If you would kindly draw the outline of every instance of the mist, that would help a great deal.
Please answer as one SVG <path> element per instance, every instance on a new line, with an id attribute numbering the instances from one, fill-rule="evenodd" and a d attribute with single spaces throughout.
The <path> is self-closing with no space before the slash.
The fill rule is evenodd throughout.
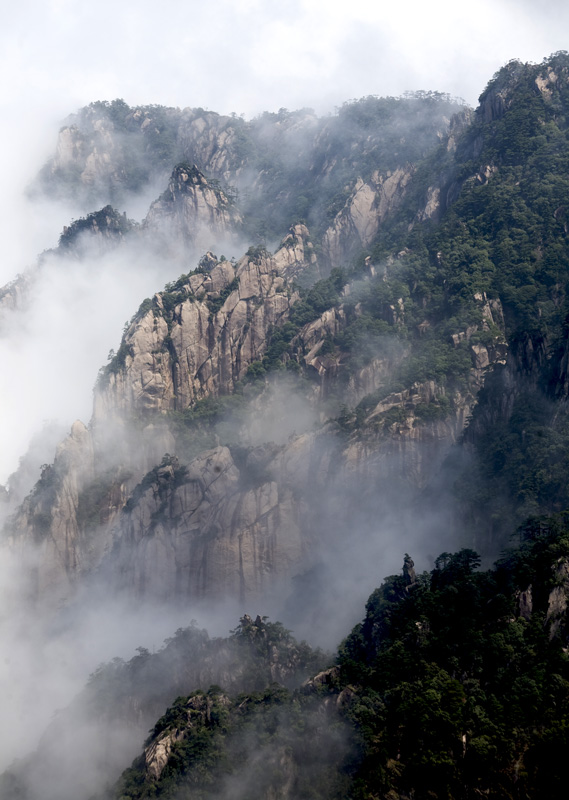
<path id="1" fill-rule="evenodd" d="M 7 483 L 14 500 L 10 512 L 33 491 L 42 466 L 53 462 L 56 449 L 76 419 L 90 423 L 96 379 L 141 302 L 195 267 L 206 248 L 237 258 L 253 243 L 241 233 L 164 253 L 137 235 L 103 253 L 86 237 L 79 258 L 59 252 L 40 253 L 55 248 L 64 226 L 94 209 L 72 193 L 55 199 L 33 194 L 34 180 L 53 151 L 58 129 L 67 115 L 93 100 L 123 97 L 127 102 L 203 108 L 252 117 L 266 111 L 306 107 L 326 116 L 350 97 L 397 94 L 419 88 L 450 93 L 473 105 L 494 71 L 511 58 L 536 61 L 564 46 L 562 18 L 569 22 L 566 3 L 549 3 L 547 15 L 532 4 L 503 0 L 462 10 L 450 3 L 410 4 L 402 21 L 400 9 L 367 3 L 353 9 L 316 0 L 290 0 L 269 11 L 261 1 L 182 6 L 178 3 L 112 5 L 105 0 L 92 8 L 69 0 L 44 4 L 32 0 L 10 8 L 0 36 L 4 74 L 11 76 L 2 88 L 1 285 L 24 273 L 30 278 L 24 304 L 4 309 L 0 321 L 1 403 L 0 485 Z M 241 406 L 220 415 L 206 431 L 209 448 L 228 446 L 235 473 L 233 491 L 249 498 L 257 487 L 278 483 L 291 508 L 297 503 L 307 561 L 302 567 L 277 577 L 257 598 L 184 598 L 177 602 L 132 594 L 120 569 L 132 557 L 125 514 L 116 518 L 124 563 L 105 539 L 101 569 L 78 587 L 89 567 L 84 564 L 70 581 L 72 602 L 37 609 L 34 579 L 46 551 L 11 541 L 0 557 L 3 724 L 0 734 L 0 771 L 34 751 L 60 711 L 68 707 L 101 662 L 132 658 L 139 646 L 154 653 L 168 637 L 194 620 L 214 637 L 226 635 L 243 614 L 264 614 L 283 621 L 297 637 L 332 651 L 362 616 L 367 595 L 388 575 L 400 571 L 405 551 L 412 555 L 418 572 L 430 568 L 440 551 L 456 547 L 452 499 L 442 508 L 405 477 L 406 469 L 424 470 L 431 451 L 428 444 L 388 449 L 357 472 L 355 458 L 338 433 L 338 418 L 344 397 L 327 397 L 316 379 L 305 384 L 283 372 L 265 381 L 261 392 L 246 385 Z M 192 430 L 185 441 L 162 428 L 106 428 L 92 429 L 100 472 L 115 469 L 124 448 L 132 445 L 139 471 L 116 483 L 126 498 L 166 454 L 191 462 L 200 441 Z M 92 749 L 93 759 L 85 765 L 88 791 L 100 790 L 141 749 L 144 731 L 124 723 L 109 742 L 78 701 L 77 737 L 68 729 L 62 739 L 71 775 L 76 754 Z M 288 173 L 313 164 L 306 152 L 314 126 L 309 114 L 304 131 L 283 141 L 280 166 Z M 166 184 L 156 176 L 141 192 L 126 193 L 119 211 L 140 223 Z M 402 357 L 403 347 L 370 336 L 368 357 L 394 364 Z M 51 795 L 75 800 L 75 787 L 55 762 Z M 288 206 L 276 196 L 268 244 L 275 249 Z M 234 183 L 244 192 L 256 190 L 254 170 L 244 169 Z M 249 778 L 240 776 L 223 790 L 246 794 Z M 260 139 L 274 134 L 273 122 L 256 119 Z M 117 749 L 111 771 L 100 768 L 111 743 Z M 109 529 L 98 523 L 88 536 L 109 536 Z M 265 198 L 259 195 L 251 206 L 263 210 Z M 348 397 L 353 407 L 360 399 L 356 392 Z M 297 535 L 292 523 L 283 538 Z M 44 787 L 32 785 L 35 800 Z M 453 478 L 443 470 L 439 482 Z"/>
<path id="2" fill-rule="evenodd" d="M 0 357 L 10 378 L 10 391 L 4 393 L 0 433 L 3 445 L 0 461 L 0 481 L 5 482 L 18 465 L 18 459 L 26 453 L 32 436 L 41 430 L 45 421 L 56 422 L 68 429 L 76 418 L 88 423 L 92 410 L 92 391 L 99 368 L 106 363 L 109 350 L 117 350 L 123 328 L 144 298 L 153 294 L 187 268 L 188 262 L 163 261 L 136 246 L 102 255 L 87 255 L 80 260 L 53 255 L 48 257 L 35 275 L 25 307 L 5 311 L 1 320 Z"/>
<path id="3" fill-rule="evenodd" d="M 71 797 L 85 782 L 92 790 L 101 788 L 107 777 L 115 778 L 138 751 L 146 731 L 128 721 L 115 720 L 115 734 L 111 744 L 102 722 L 81 702 L 72 713 L 73 725 L 63 713 L 84 689 L 89 676 L 103 663 L 132 659 L 141 648 L 154 654 L 176 630 L 198 624 L 205 627 L 212 636 L 224 636 L 238 622 L 232 610 L 212 603 L 209 608 L 192 608 L 188 605 L 167 606 L 155 602 L 135 603 L 109 596 L 106 586 L 98 584 L 79 592 L 72 605 L 56 613 L 35 608 L 32 614 L 26 590 L 35 555 L 29 552 L 25 563 L 17 555 L 12 557 L 3 549 L 0 567 L 2 610 L 0 629 L 3 656 L 0 660 L 0 683 L 3 687 L 3 722 L 0 732 L 0 772 L 32 753 L 41 741 L 49 725 L 57 725 L 58 717 L 67 722 L 60 730 L 57 741 L 51 741 L 51 732 L 43 742 L 53 748 L 56 761 L 43 775 L 49 777 L 50 787 L 31 785 L 32 797 L 37 792 L 48 792 L 48 796 Z M 82 763 L 86 775 L 74 775 L 74 764 Z M 110 758 L 110 771 L 99 762 Z"/>

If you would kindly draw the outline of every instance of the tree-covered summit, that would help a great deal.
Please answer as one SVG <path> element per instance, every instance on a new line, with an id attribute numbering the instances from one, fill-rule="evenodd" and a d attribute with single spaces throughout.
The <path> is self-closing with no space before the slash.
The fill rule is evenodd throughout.
<path id="1" fill-rule="evenodd" d="M 230 786 L 236 797 L 350 798 L 357 800 L 402 798 L 460 800 L 481 796 L 500 798 L 564 797 L 564 753 L 569 742 L 569 661 L 566 651 L 568 636 L 566 610 L 569 597 L 569 531 L 566 516 L 530 520 L 516 535 L 518 546 L 506 552 L 493 570 L 480 571 L 478 554 L 469 549 L 439 555 L 432 571 L 416 575 L 412 559 L 406 554 L 402 574 L 389 577 L 369 598 L 364 619 L 341 644 L 337 664 L 291 692 L 274 683 L 260 692 L 232 695 L 219 686 L 178 698 L 152 730 L 144 753 L 120 779 L 112 798 L 178 797 L 216 798 Z M 248 640 L 262 621 L 243 620 L 239 634 Z M 168 757 L 156 761 L 160 746 Z"/>

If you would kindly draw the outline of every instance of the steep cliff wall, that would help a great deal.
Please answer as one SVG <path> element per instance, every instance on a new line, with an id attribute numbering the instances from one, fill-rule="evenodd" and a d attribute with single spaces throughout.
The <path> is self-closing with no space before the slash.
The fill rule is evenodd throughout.
<path id="1" fill-rule="evenodd" d="M 277 272 L 277 263 L 268 254 L 252 258 L 247 255 L 235 264 L 228 261 L 217 263 L 209 271 L 192 274 L 182 284 L 178 282 L 175 296 L 155 295 L 150 309 L 135 319 L 127 330 L 119 355 L 107 370 L 100 383 L 95 402 L 95 417 L 120 411 L 126 414 L 184 409 L 197 400 L 211 394 L 228 394 L 245 374 L 249 365 L 264 354 L 270 328 L 284 323 L 296 298 Z"/>
<path id="2" fill-rule="evenodd" d="M 317 265 L 306 226 L 295 226 L 273 257 L 263 249 L 253 249 L 238 262 L 219 261 L 209 252 L 196 272 L 184 276 L 143 305 L 126 330 L 118 353 L 102 372 L 95 392 L 94 414 L 89 431 L 78 422 L 36 488 L 10 523 L 13 544 L 37 551 L 34 592 L 39 597 L 60 601 L 85 577 L 100 574 L 115 589 L 140 598 L 177 602 L 237 597 L 242 603 L 286 589 L 293 577 L 324 561 L 333 561 L 345 531 L 356 526 L 360 539 L 374 547 L 377 514 L 400 519 L 440 469 L 452 446 L 459 442 L 488 368 L 504 359 L 504 346 L 470 343 L 478 333 L 503 326 L 500 303 L 478 295 L 481 323 L 456 334 L 453 347 L 470 347 L 469 381 L 460 388 L 433 381 L 416 382 L 397 393 L 387 389 L 410 355 L 410 344 L 396 337 L 406 315 L 403 303 L 380 305 L 380 323 L 389 329 L 359 364 L 360 352 L 329 344 L 368 318 L 357 293 L 382 283 L 385 276 L 369 265 L 366 279 L 346 284 L 333 307 L 299 327 L 295 309 L 313 310 L 287 279 Z M 278 331 L 290 330 L 280 366 L 293 365 L 306 377 L 275 389 L 303 400 L 310 422 L 341 416 L 314 432 L 301 417 L 271 423 L 286 434 L 261 425 L 262 434 L 251 435 L 252 420 L 267 417 L 274 395 L 254 383 L 239 397 L 241 418 L 224 429 L 223 413 L 216 428 L 186 427 L 199 403 L 229 396 L 250 377 L 250 368 L 260 366 Z"/>
<path id="3" fill-rule="evenodd" d="M 336 216 L 332 224 L 324 234 L 322 242 L 323 253 L 329 264 L 333 267 L 341 266 L 347 262 L 359 251 L 368 247 L 375 238 L 380 227 L 387 217 L 394 212 L 404 199 L 406 188 L 410 181 L 414 171 L 412 165 L 406 165 L 384 175 L 374 172 L 366 184 L 360 176 L 353 190 L 348 198 L 344 207 Z"/>

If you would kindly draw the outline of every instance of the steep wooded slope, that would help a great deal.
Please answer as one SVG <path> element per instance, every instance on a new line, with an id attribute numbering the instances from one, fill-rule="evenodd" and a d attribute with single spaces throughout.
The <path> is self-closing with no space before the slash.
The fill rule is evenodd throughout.
<path id="1" fill-rule="evenodd" d="M 520 546 L 507 552 L 493 571 L 477 572 L 479 557 L 469 549 L 440 555 L 432 572 L 416 575 L 412 559 L 406 555 L 402 574 L 389 577 L 368 599 L 365 618 L 342 643 L 336 665 L 319 673 L 292 692 L 274 683 L 262 692 L 234 694 L 219 687 L 178 698 L 149 734 L 143 755 L 136 759 L 109 796 L 120 798 L 218 796 L 226 790 L 235 797 L 410 798 L 444 797 L 455 800 L 480 794 L 506 798 L 564 796 L 563 754 L 567 744 L 569 661 L 567 654 L 567 607 L 569 590 L 567 518 L 537 518 L 519 531 Z M 263 637 L 263 622 L 242 621 L 241 636 Z"/>

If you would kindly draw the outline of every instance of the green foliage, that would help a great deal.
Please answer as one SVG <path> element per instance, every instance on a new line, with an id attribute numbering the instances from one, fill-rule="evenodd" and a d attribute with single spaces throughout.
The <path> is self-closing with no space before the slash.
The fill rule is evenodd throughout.
<path id="1" fill-rule="evenodd" d="M 217 797 L 238 785 L 243 796 L 259 799 L 285 790 L 299 798 L 444 798 L 458 800 L 479 795 L 515 800 L 521 797 L 564 797 L 566 779 L 561 765 L 569 724 L 569 659 L 564 648 L 569 630 L 566 623 L 554 633 L 545 619 L 558 565 L 569 562 L 569 514 L 531 520 L 519 531 L 520 546 L 506 553 L 494 570 L 480 571 L 479 555 L 469 549 L 439 555 L 431 572 L 416 576 L 407 555 L 404 574 L 389 577 L 369 598 L 364 619 L 340 645 L 337 674 L 315 687 L 306 685 L 294 691 L 266 680 L 269 664 L 286 664 L 298 657 L 306 669 L 315 657 L 307 647 L 303 655 L 281 624 L 244 616 L 229 641 L 253 688 L 232 696 L 218 687 L 178 697 L 155 724 L 146 745 L 172 735 L 170 756 L 158 779 L 146 773 L 145 760 L 139 757 L 123 775 L 113 796 L 120 800 L 154 797 Z M 517 597 L 530 583 L 533 588 L 533 607 L 529 618 L 520 615 Z M 125 664 L 110 665 L 115 676 L 124 673 Z M 184 642 L 182 630 L 167 648 Z M 95 685 L 106 675 L 106 669 L 96 674 Z M 144 665 L 156 657 L 141 654 Z"/>
<path id="2" fill-rule="evenodd" d="M 414 415 L 422 422 L 433 422 L 447 418 L 451 409 L 451 402 L 448 397 L 443 395 L 434 400 L 416 405 L 414 409 Z"/>
<path id="3" fill-rule="evenodd" d="M 340 648 L 342 684 L 359 686 L 348 714 L 359 733 L 361 747 L 356 782 L 362 797 L 404 796 L 460 798 L 488 794 L 505 798 L 548 796 L 562 798 L 564 781 L 558 768 L 547 774 L 540 765 L 545 742 L 552 742 L 556 734 L 567 729 L 569 708 L 563 696 L 569 680 L 569 662 L 559 637 L 550 638 L 548 626 L 543 626 L 557 560 L 569 557 L 569 535 L 566 517 L 530 522 L 522 531 L 523 545 L 503 558 L 495 571 L 477 572 L 480 559 L 472 550 L 441 554 L 433 571 L 413 582 L 394 575 L 369 597 L 364 623 L 356 627 Z M 527 580 L 534 588 L 532 617 L 528 621 L 516 612 L 515 592 L 528 587 Z"/>
<path id="4" fill-rule="evenodd" d="M 90 104 L 83 112 L 83 124 L 89 126 L 91 118 L 106 117 L 112 122 L 115 130 L 126 135 L 130 134 L 128 147 L 124 149 L 124 179 L 130 189 L 138 189 L 149 179 L 152 169 L 161 168 L 171 169 L 170 165 L 179 157 L 179 146 L 177 141 L 178 117 L 176 110 L 157 105 L 142 106 L 135 109 L 130 107 L 120 98 L 111 102 L 101 101 Z M 137 110 L 139 115 L 137 123 L 133 115 Z M 143 128 L 141 122 L 149 121 Z"/>
<path id="5" fill-rule="evenodd" d="M 256 246 L 250 246 L 246 253 L 246 256 L 253 261 L 257 261 L 264 258 L 269 258 L 270 254 L 266 248 L 262 245 L 258 245 Z"/>
<path id="6" fill-rule="evenodd" d="M 29 516 L 33 538 L 38 544 L 50 534 L 53 519 L 53 509 L 56 504 L 62 484 L 62 478 L 57 465 L 44 464 L 40 466 L 41 473 L 40 477 L 29 496 Z M 6 529 L 10 530 L 10 521 Z"/>
<path id="7" fill-rule="evenodd" d="M 138 320 L 143 318 L 153 307 L 153 300 L 150 298 L 145 298 L 140 305 L 135 315 L 134 316 L 133 320 Z"/>
<path id="8" fill-rule="evenodd" d="M 233 394 L 215 397 L 210 395 L 196 401 L 190 406 L 180 411 L 172 411 L 168 414 L 172 430 L 176 436 L 177 450 L 186 463 L 203 451 L 217 446 L 220 441 L 230 445 L 239 440 L 239 428 L 247 412 L 247 402 L 251 395 L 245 396 L 240 386 Z M 253 394 L 255 389 L 251 387 Z"/>
<path id="9" fill-rule="evenodd" d="M 101 115 L 108 118 L 118 130 L 125 129 L 128 116 L 132 110 L 122 98 L 118 98 L 110 102 L 106 101 L 96 101 L 91 103 L 88 108 L 98 116 Z"/>
<path id="10" fill-rule="evenodd" d="M 116 799 L 158 797 L 208 797 L 219 796 L 218 792 L 237 788 L 239 795 L 259 800 L 282 790 L 283 785 L 294 786 L 294 796 L 300 798 L 339 798 L 342 787 L 330 762 L 333 757 L 341 757 L 345 748 L 341 723 L 331 714 L 327 715 L 327 727 L 323 729 L 322 716 L 313 709 L 314 703 L 300 695 L 293 695 L 281 686 L 274 684 L 257 693 L 240 696 L 233 702 L 212 688 L 207 694 L 197 693 L 186 698 L 179 698 L 163 719 L 166 725 L 174 725 L 178 739 L 173 746 L 167 763 L 158 780 L 144 780 L 144 763 L 140 758 L 122 777 L 115 795 Z"/>
<path id="11" fill-rule="evenodd" d="M 125 334 L 129 324 L 127 323 L 120 346 L 116 353 L 112 349 L 109 354 L 109 363 L 99 370 L 98 379 L 98 384 L 103 387 L 109 383 L 110 376 L 118 374 L 125 368 L 127 356 L 132 356 L 132 347 L 125 340 Z M 144 300 L 141 308 L 147 303 Z"/>
<path id="12" fill-rule="evenodd" d="M 331 220 L 343 207 L 354 186 L 356 175 L 367 181 L 376 170 L 382 174 L 423 158 L 432 147 L 437 145 L 443 117 L 450 117 L 461 105 L 446 95 L 423 92 L 396 98 L 367 97 L 345 103 L 332 118 L 317 121 L 309 108 L 289 113 L 285 108 L 280 114 L 265 114 L 238 130 L 242 142 L 246 141 L 249 163 L 259 174 L 257 190 L 242 200 L 246 229 L 250 236 L 263 243 L 279 236 L 292 224 L 305 220 L 315 239 L 319 238 Z"/>
<path id="13" fill-rule="evenodd" d="M 180 630 L 156 654 L 139 647 L 138 655 L 125 664 L 119 659 L 100 667 L 91 677 L 86 696 L 88 713 L 96 713 L 99 718 L 128 712 L 135 696 L 139 708 L 161 709 L 146 744 L 172 736 L 172 745 L 167 762 L 157 778 L 148 775 L 144 757 L 136 759 L 130 769 L 126 770 L 112 794 L 115 798 L 180 797 L 208 797 L 217 792 L 225 779 L 234 776 L 238 782 L 251 782 L 251 797 L 257 797 L 262 783 L 279 786 L 283 779 L 282 764 L 296 772 L 296 765 L 300 763 L 302 775 L 297 778 L 301 797 L 308 796 L 311 775 L 320 774 L 324 786 L 329 786 L 335 772 L 329 760 L 331 754 L 341 759 L 346 746 L 337 729 L 343 725 L 335 715 L 330 715 L 322 731 L 322 711 L 314 704 L 315 696 L 294 690 L 311 672 L 321 670 L 327 656 L 295 640 L 281 624 L 244 616 L 236 630 L 226 639 L 212 639 L 195 625 Z M 226 689 L 213 685 L 206 691 L 193 689 L 204 674 L 224 681 Z"/>
<path id="14" fill-rule="evenodd" d="M 346 273 L 340 269 L 334 269 L 328 278 L 319 281 L 309 289 L 300 289 L 300 299 L 293 304 L 288 321 L 278 327 L 274 327 L 269 330 L 267 336 L 267 346 L 262 360 L 251 363 L 247 371 L 247 381 L 254 382 L 265 377 L 267 373 L 287 367 L 289 369 L 299 368 L 298 362 L 291 356 L 295 355 L 295 338 L 304 326 L 318 319 L 322 313 L 340 302 L 340 292 L 346 281 Z"/>
<path id="15" fill-rule="evenodd" d="M 80 235 L 87 232 L 93 233 L 100 232 L 109 235 L 121 236 L 129 232 L 134 227 L 134 223 L 126 218 L 126 215 L 121 214 L 109 205 L 98 211 L 88 214 L 86 217 L 73 221 L 71 225 L 65 228 L 59 239 L 59 247 L 62 251 L 67 252 L 77 248 Z"/>

